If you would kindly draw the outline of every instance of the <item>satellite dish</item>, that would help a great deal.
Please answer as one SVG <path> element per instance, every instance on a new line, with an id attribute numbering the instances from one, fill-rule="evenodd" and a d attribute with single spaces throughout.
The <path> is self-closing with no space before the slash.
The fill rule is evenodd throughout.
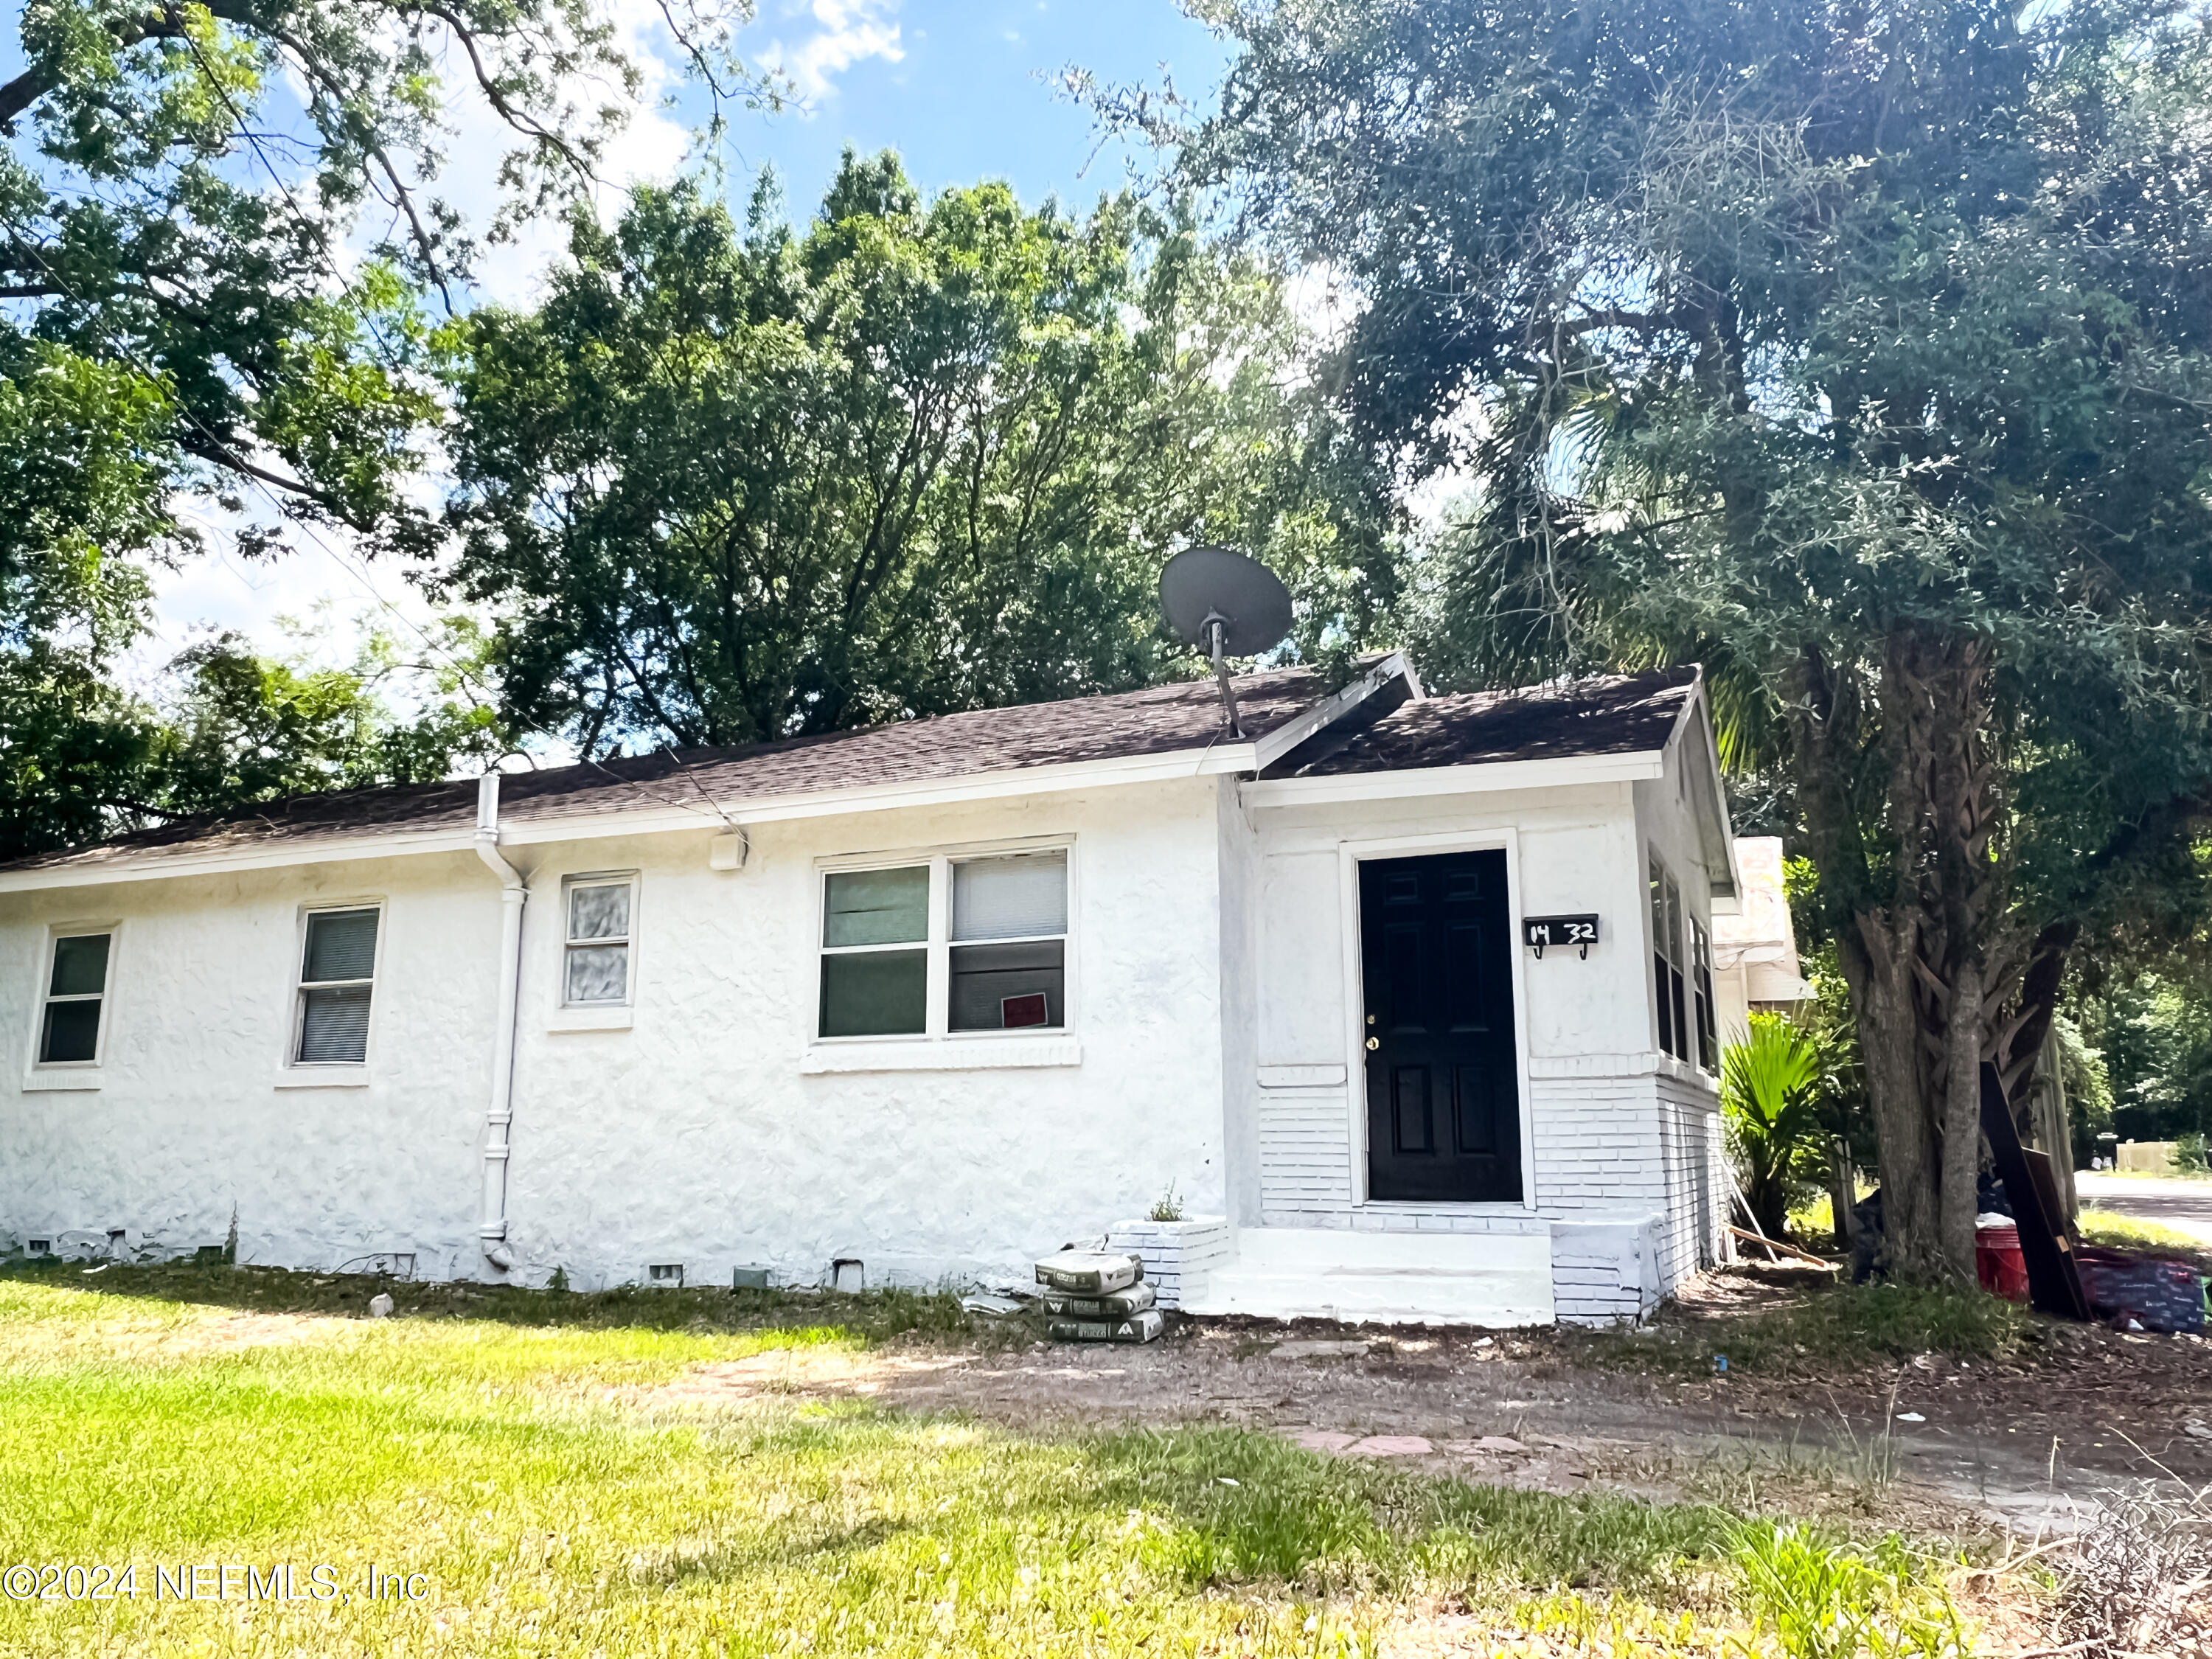
<path id="1" fill-rule="evenodd" d="M 1170 628 L 1180 637 L 1209 653 L 1223 700 L 1228 732 L 1233 738 L 1244 738 L 1223 659 L 1227 655 L 1250 656 L 1269 650 L 1288 635 L 1292 621 L 1291 599 L 1282 581 L 1260 562 L 1226 548 L 1202 545 L 1188 549 L 1168 562 L 1159 579 L 1162 609 Z"/>

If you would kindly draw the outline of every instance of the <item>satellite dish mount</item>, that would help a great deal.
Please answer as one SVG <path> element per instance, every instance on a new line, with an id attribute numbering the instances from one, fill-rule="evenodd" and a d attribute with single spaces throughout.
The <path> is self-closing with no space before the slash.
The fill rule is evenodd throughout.
<path id="1" fill-rule="evenodd" d="M 1209 655 L 1224 706 L 1225 731 L 1235 740 L 1249 736 L 1241 724 L 1225 663 L 1227 655 L 1253 656 L 1271 649 L 1288 634 L 1293 615 L 1288 591 L 1274 574 L 1255 561 L 1225 548 L 1197 545 L 1175 556 L 1163 569 L 1160 583 L 1163 613 L 1173 632 Z"/>

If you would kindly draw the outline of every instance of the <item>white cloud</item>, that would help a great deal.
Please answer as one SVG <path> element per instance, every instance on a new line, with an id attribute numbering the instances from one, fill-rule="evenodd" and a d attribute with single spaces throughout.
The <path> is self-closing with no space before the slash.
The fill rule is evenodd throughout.
<path id="1" fill-rule="evenodd" d="M 809 16 L 817 29 L 795 47 L 788 47 L 780 37 L 760 55 L 763 64 L 789 76 L 802 100 L 811 104 L 836 95 L 836 78 L 858 62 L 879 58 L 889 63 L 901 62 L 905 56 L 899 24 L 893 19 L 900 0 L 812 0 L 803 10 L 787 15 Z"/>

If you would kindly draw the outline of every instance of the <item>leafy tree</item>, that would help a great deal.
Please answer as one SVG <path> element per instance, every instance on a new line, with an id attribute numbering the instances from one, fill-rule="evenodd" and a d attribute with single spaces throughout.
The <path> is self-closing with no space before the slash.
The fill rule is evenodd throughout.
<path id="1" fill-rule="evenodd" d="M 465 761 L 488 766 L 513 750 L 491 708 L 477 693 L 489 644 L 483 631 L 466 618 L 447 618 L 429 635 L 430 653 L 411 659 L 392 633 L 374 628 L 363 633 L 347 666 L 327 665 L 329 629 L 297 629 L 294 650 L 280 656 L 264 655 L 238 635 L 224 634 L 189 647 L 171 665 L 177 691 L 167 706 L 147 766 L 165 816 L 219 811 L 319 790 L 433 781 L 448 776 Z"/>
<path id="2" fill-rule="evenodd" d="M 161 499 L 174 472 L 150 437 L 163 420 L 160 395 L 131 373 L 93 363 L 50 343 L 0 340 L 0 855 L 41 851 L 97 835 L 118 810 L 129 810 L 155 735 L 147 713 L 114 689 L 107 665 L 140 631 L 147 592 L 146 571 L 127 556 L 160 540 L 164 520 Z"/>
<path id="3" fill-rule="evenodd" d="M 1867 1097 L 1879 1131 L 1889 1270 L 1903 1279 L 1972 1279 L 1980 1061 L 1993 1057 L 2017 1092 L 2034 1064 L 2071 951 L 2191 898 L 2186 831 L 2212 778 L 2201 658 L 2212 570 L 2212 130 L 2205 123 L 2208 35 L 2195 9 L 2157 0 L 2096 0 L 2026 10 L 1978 0 L 1877 0 L 1873 3 L 1504 0 L 1206 0 L 1196 9 L 1240 45 L 1217 111 L 1200 121 L 1133 98 L 1115 106 L 1177 146 L 1186 181 L 1231 185 L 1247 226 L 1332 267 L 1364 301 L 1333 374 L 1361 429 L 1412 470 L 1465 465 L 1478 494 L 1426 576 L 1432 667 L 1468 680 L 1664 659 L 1702 659 L 1713 670 L 1733 758 L 1786 760 L 1859 1031 Z"/>
<path id="4" fill-rule="evenodd" d="M 82 840 L 152 805 L 143 770 L 158 738 L 149 714 L 113 689 L 112 663 L 144 624 L 146 564 L 190 557 L 212 519 L 251 556 L 281 551 L 296 525 L 374 554 L 426 555 L 443 533 L 417 499 L 416 476 L 440 407 L 428 295 L 449 309 L 465 299 L 476 241 L 437 195 L 448 88 L 441 63 L 463 65 L 462 90 L 514 133 L 502 216 L 490 234 L 586 182 L 638 84 L 610 11 L 585 0 L 29 0 L 18 10 L 21 64 L 0 94 L 0 858 Z M 727 50 L 745 0 L 698 0 L 664 9 L 716 98 L 763 93 Z"/>
<path id="5" fill-rule="evenodd" d="M 1813 1037 L 1777 1013 L 1753 1012 L 1747 1041 L 1726 1045 L 1722 1053 L 1721 1097 L 1727 1141 L 1745 1176 L 1745 1196 L 1759 1231 L 1771 1239 L 1784 1237 L 1790 1206 L 1820 1166 L 1820 1127 L 1814 1103 L 1824 1068 Z"/>
<path id="6" fill-rule="evenodd" d="M 1302 646 L 1311 652 L 1360 635 L 1389 602 L 1388 552 L 1364 477 L 1334 447 L 1335 427 L 1285 386 L 1299 335 L 1266 271 L 1211 259 L 1186 226 L 1152 223 L 1129 201 L 1107 202 L 1088 218 L 1022 209 L 1003 185 L 949 191 L 925 204 L 891 156 L 848 157 L 815 219 L 802 232 L 786 226 L 765 179 L 742 227 L 693 185 L 641 191 L 611 229 L 582 216 L 536 310 L 484 310 L 470 319 L 457 386 L 453 520 L 465 538 L 453 586 L 470 599 L 501 604 L 507 696 L 521 721 L 570 731 L 581 745 L 722 744 L 1147 683 L 1166 672 L 1153 590 L 1160 562 L 1182 538 L 1233 540 L 1283 568 L 1304 593 Z"/>

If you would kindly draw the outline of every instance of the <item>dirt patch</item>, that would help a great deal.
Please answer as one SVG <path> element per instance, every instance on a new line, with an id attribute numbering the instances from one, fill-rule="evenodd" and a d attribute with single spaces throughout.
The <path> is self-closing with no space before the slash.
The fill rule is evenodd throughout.
<path id="1" fill-rule="evenodd" d="M 1665 1501 L 1711 1498 L 1757 1511 L 1834 1515 L 1936 1531 L 1985 1523 L 2032 1534 L 2070 1524 L 2094 1492 L 2166 1469 L 2200 1480 L 2212 1474 L 2212 1442 L 2188 1435 L 2185 1425 L 2208 1416 L 2212 1343 L 2039 1324 L 2017 1354 L 2003 1360 L 1819 1361 L 1810 1355 L 1759 1373 L 1698 1376 L 1638 1363 L 1635 1340 L 1568 1330 L 1486 1332 L 1223 1319 L 1178 1321 L 1163 1340 L 1143 1347 L 907 1340 L 870 1349 L 796 1348 L 696 1368 L 647 1400 L 676 1407 L 733 1407 L 767 1398 L 865 1399 L 908 1410 L 961 1413 L 1024 1430 L 1218 1422 L 1273 1431 L 1328 1455 L 1373 1456 L 1486 1482 L 1558 1492 L 1604 1490 Z M 1727 1273 L 1701 1279 L 1668 1315 L 1657 1341 L 1687 1321 L 1724 1333 L 1731 1320 L 1807 1293 L 1785 1276 Z"/>

